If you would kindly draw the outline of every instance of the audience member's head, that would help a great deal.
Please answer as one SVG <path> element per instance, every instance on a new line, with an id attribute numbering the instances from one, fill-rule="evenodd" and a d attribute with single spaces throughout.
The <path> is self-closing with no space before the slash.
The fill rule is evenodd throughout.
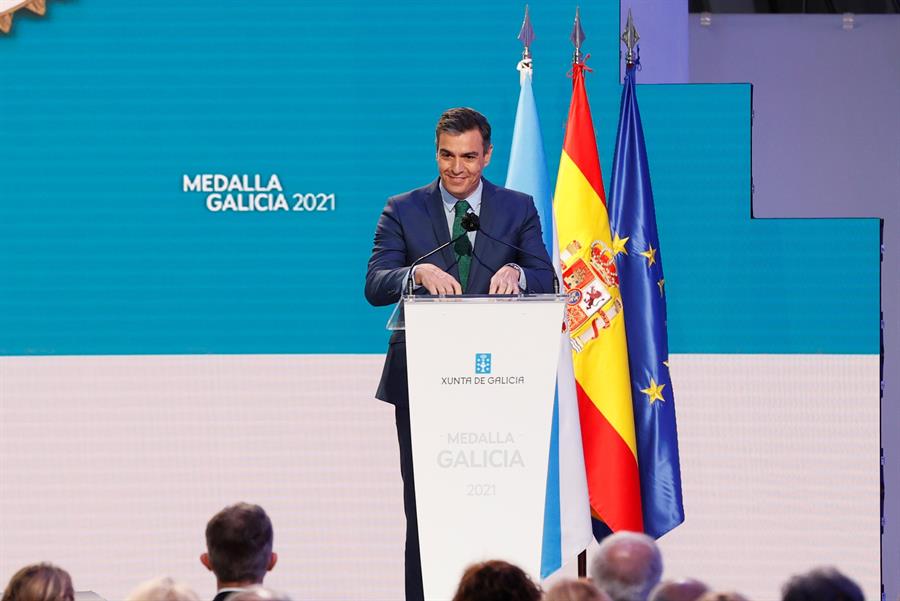
<path id="1" fill-rule="evenodd" d="M 649 601 L 696 601 L 710 590 L 707 585 L 695 579 L 688 578 L 679 580 L 667 580 L 662 582 L 654 588 L 649 597 Z"/>
<path id="2" fill-rule="evenodd" d="M 176 582 L 171 578 L 167 577 L 163 577 L 145 582 L 141 584 L 127 596 L 127 601 L 199 601 L 198 595 L 184 583 Z"/>
<path id="3" fill-rule="evenodd" d="M 706 593 L 697 600 L 700 601 L 748 601 L 747 598 L 739 593 L 732 591 L 718 592 L 720 591 L 711 591 Z"/>
<path id="4" fill-rule="evenodd" d="M 48 563 L 41 563 L 24 567 L 14 574 L 7 585 L 2 597 L 2 601 L 74 601 L 74 591 L 70 575 L 65 570 Z"/>
<path id="5" fill-rule="evenodd" d="M 596 586 L 607 593 L 613 601 L 646 601 L 650 592 L 659 581 L 662 573 L 662 560 L 660 552 L 654 540 L 643 533 L 621 531 L 608 536 L 601 542 L 592 562 L 590 574 Z"/>
<path id="6" fill-rule="evenodd" d="M 277 562 L 277 554 L 272 552 L 273 538 L 273 529 L 271 521 L 261 506 L 244 503 L 237 503 L 223 509 L 211 518 L 206 527 L 207 552 L 201 555 L 201 562 L 216 575 L 219 588 L 232 587 L 244 587 L 256 584 L 261 584 L 267 571 L 271 570 Z"/>
<path id="7" fill-rule="evenodd" d="M 549 589 L 545 595 L 542 601 L 611 601 L 608 595 L 596 587 L 590 581 L 583 579 L 567 579 L 559 582 Z"/>
<path id="8" fill-rule="evenodd" d="M 804 574 L 794 576 L 783 586 L 782 595 L 782 601 L 864 601 L 864 596 L 859 585 L 833 567 L 826 568 L 816 568 Z"/>
<path id="9" fill-rule="evenodd" d="M 253 586 L 235 593 L 228 597 L 226 601 L 291 601 L 290 597 L 285 594 L 260 586 Z"/>
<path id="10" fill-rule="evenodd" d="M 468 566 L 461 579 L 453 601 L 541 601 L 541 590 L 521 568 L 501 560 L 493 560 Z"/>

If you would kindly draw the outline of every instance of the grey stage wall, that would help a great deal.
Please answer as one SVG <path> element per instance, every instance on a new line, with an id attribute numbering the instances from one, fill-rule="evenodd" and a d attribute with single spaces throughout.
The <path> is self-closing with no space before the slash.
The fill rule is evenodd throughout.
<path id="1" fill-rule="evenodd" d="M 882 544 L 884 593 L 888 600 L 897 599 L 900 592 L 900 442 L 894 434 L 900 417 L 900 276 L 900 59 L 900 15 L 856 15 L 853 30 L 843 30 L 841 15 L 714 15 L 710 26 L 701 26 L 698 15 L 690 15 L 689 32 L 690 78 L 693 83 L 753 82 L 753 179 L 755 187 L 752 210 L 754 218 L 815 217 L 883 217 L 882 305 L 884 318 L 884 380 L 882 410 L 882 441 L 884 453 L 885 524 Z M 836 266 L 836 278 L 843 269 Z"/>

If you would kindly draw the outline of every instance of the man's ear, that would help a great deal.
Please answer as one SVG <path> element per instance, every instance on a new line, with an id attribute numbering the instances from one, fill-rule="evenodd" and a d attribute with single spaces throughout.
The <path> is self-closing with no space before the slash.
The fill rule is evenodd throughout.
<path id="1" fill-rule="evenodd" d="M 491 145 L 490 144 L 487 150 L 484 155 L 485 159 L 484 161 L 484 165 L 485 167 L 490 164 L 490 161 L 492 156 L 493 146 Z"/>
<path id="2" fill-rule="evenodd" d="M 212 567 L 210 559 L 208 553 L 205 552 L 200 555 L 200 562 L 210 571 L 212 571 Z"/>
<path id="3" fill-rule="evenodd" d="M 268 561 L 267 571 L 271 571 L 275 566 L 277 562 L 278 558 L 277 553 L 273 552 L 272 552 L 270 556 L 269 563 Z"/>

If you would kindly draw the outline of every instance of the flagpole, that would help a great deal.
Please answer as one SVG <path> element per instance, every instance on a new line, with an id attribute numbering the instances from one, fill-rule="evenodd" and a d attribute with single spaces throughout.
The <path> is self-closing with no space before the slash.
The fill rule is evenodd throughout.
<path id="1" fill-rule="evenodd" d="M 557 363 L 557 378 L 554 397 L 546 485 L 540 569 L 540 579 L 546 579 L 576 558 L 581 551 L 588 547 L 592 538 L 589 498 L 585 470 L 577 394 L 569 335 L 561 329 Z M 505 187 L 528 195 L 533 199 L 541 224 L 543 241 L 555 265 L 559 263 L 550 183 L 533 86 L 532 44 L 536 38 L 527 6 L 517 39 L 524 45 L 517 66 L 520 87 Z"/>
<path id="2" fill-rule="evenodd" d="M 578 5 L 576 8 L 575 19 L 571 36 L 571 40 L 575 48 L 573 58 L 573 65 L 583 64 L 583 56 L 581 50 L 581 45 L 585 37 L 580 20 L 580 11 Z M 578 578 L 587 578 L 587 554 L 586 549 L 577 554 L 577 570 Z"/>

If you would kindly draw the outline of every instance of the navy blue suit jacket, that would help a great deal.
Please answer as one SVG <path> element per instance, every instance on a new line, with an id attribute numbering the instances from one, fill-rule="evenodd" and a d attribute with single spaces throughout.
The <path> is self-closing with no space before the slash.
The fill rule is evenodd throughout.
<path id="1" fill-rule="evenodd" d="M 376 228 L 373 252 L 368 264 L 365 291 L 367 301 L 376 306 L 392 304 L 399 301 L 409 267 L 415 260 L 450 240 L 446 214 L 437 179 L 427 186 L 389 198 Z M 528 195 L 496 186 L 483 179 L 482 199 L 479 213 L 481 229 L 494 237 L 525 250 L 532 255 L 519 252 L 480 233 L 476 234 L 472 260 L 465 294 L 488 294 L 491 278 L 504 264 L 515 263 L 522 268 L 526 276 L 527 294 L 552 292 L 552 274 L 549 257 L 543 244 L 540 222 L 532 198 Z M 376 397 L 393 404 L 406 404 L 408 400 L 405 341 L 405 332 L 396 330 L 391 337 L 383 373 Z M 459 273 L 454 252 L 451 246 L 425 260 L 459 279 Z M 419 288 L 416 294 L 427 294 L 427 290 Z M 531 255 L 542 257 L 543 262 Z"/>

